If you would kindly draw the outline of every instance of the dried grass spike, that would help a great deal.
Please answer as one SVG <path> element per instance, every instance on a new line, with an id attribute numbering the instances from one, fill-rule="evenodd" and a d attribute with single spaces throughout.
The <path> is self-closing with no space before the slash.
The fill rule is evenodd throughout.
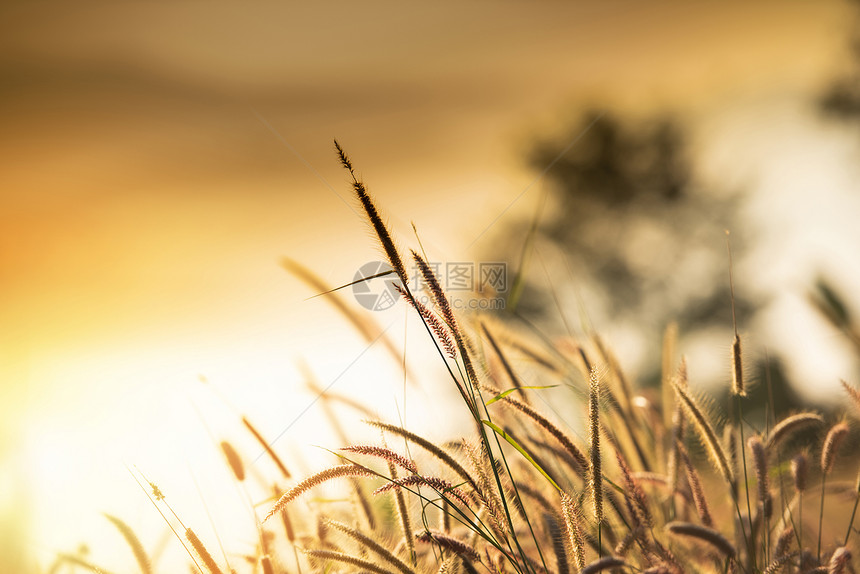
<path id="1" fill-rule="evenodd" d="M 733 557 L 737 554 L 734 546 L 722 534 L 715 530 L 704 526 L 691 523 L 681 522 L 672 522 L 666 525 L 666 529 L 673 534 L 691 537 L 707 542 L 728 557 Z"/>
<path id="2" fill-rule="evenodd" d="M 565 573 L 569 572 L 569 567 L 566 546 L 566 539 L 558 519 L 551 513 L 543 513 L 543 519 L 546 526 L 547 533 L 552 543 L 552 546 L 556 561 L 556 571 L 560 573 Z"/>
<path id="3" fill-rule="evenodd" d="M 455 343 L 449 330 L 432 311 L 414 297 L 410 297 L 404 289 L 395 284 L 395 288 L 422 317 L 436 337 L 448 356 L 452 359 L 457 359 L 457 348 Z"/>
<path id="4" fill-rule="evenodd" d="M 581 570 L 580 574 L 596 574 L 599 572 L 613 568 L 621 568 L 627 565 L 625 561 L 619 558 L 612 556 L 606 556 L 590 564 Z"/>
<path id="5" fill-rule="evenodd" d="M 393 490 L 405 487 L 418 486 L 422 485 L 431 487 L 441 495 L 450 495 L 457 499 L 460 503 L 467 507 L 469 506 L 468 500 L 464 493 L 459 489 L 446 480 L 435 477 L 427 477 L 419 475 L 413 475 L 396 479 L 390 481 L 376 489 L 373 494 L 378 495 Z"/>
<path id="6" fill-rule="evenodd" d="M 852 555 L 850 551 L 847 547 L 843 546 L 836 549 L 832 555 L 828 565 L 828 574 L 842 574 L 845 572 L 846 566 L 849 566 L 851 561 Z"/>
<path id="7" fill-rule="evenodd" d="M 344 477 L 361 477 L 359 476 L 372 477 L 377 474 L 359 465 L 347 464 L 330 468 L 311 476 L 298 484 L 283 494 L 263 520 L 264 523 L 275 514 L 281 510 L 290 502 L 308 490 L 322 483 L 335 478 Z"/>
<path id="8" fill-rule="evenodd" d="M 769 433 L 766 443 L 766 448 L 771 449 L 799 430 L 813 424 L 823 424 L 824 420 L 819 414 L 811 412 L 802 412 L 785 418 L 774 426 Z"/>
<path id="9" fill-rule="evenodd" d="M 358 178 L 347 155 L 335 139 L 334 144 L 343 165 L 349 172 L 353 180 L 353 187 L 360 202 L 377 236 L 391 266 L 398 276 L 402 285 L 408 285 L 408 276 L 398 251 L 384 222 L 363 183 Z"/>
<path id="10" fill-rule="evenodd" d="M 573 458 L 580 467 L 579 473 L 583 478 L 587 479 L 587 474 L 590 467 L 590 462 L 579 448 L 575 446 L 571 439 L 554 424 L 551 421 L 531 407 L 511 396 L 507 395 L 501 399 L 501 403 L 514 408 L 531 418 L 543 429 L 557 440 Z M 497 389 L 484 385 L 481 388 L 495 395 L 500 395 L 502 392 Z"/>
<path id="11" fill-rule="evenodd" d="M 294 543 L 296 538 L 294 529 L 286 507 L 285 507 L 280 510 L 287 540 L 291 543 Z M 273 488 L 275 498 L 279 498 L 281 491 L 275 484 Z"/>
<path id="12" fill-rule="evenodd" d="M 638 481 L 634 478 L 626 461 L 620 453 L 616 451 L 616 459 L 622 474 L 624 486 L 624 495 L 635 527 L 643 526 L 648 528 L 652 528 L 654 524 L 653 516 L 648 505 L 647 498 L 644 491 Z"/>
<path id="13" fill-rule="evenodd" d="M 732 394 L 743 397 L 747 396 L 744 383 L 744 377 L 742 359 L 741 341 L 739 335 L 735 334 L 732 345 Z"/>
<path id="14" fill-rule="evenodd" d="M 232 471 L 236 479 L 240 482 L 244 481 L 245 477 L 244 467 L 241 458 L 237 452 L 228 441 L 221 441 L 220 446 L 222 451 L 225 456 L 226 460 Z"/>
<path id="15" fill-rule="evenodd" d="M 710 527 L 714 526 L 713 520 L 698 471 L 692 463 L 688 453 L 679 441 L 676 446 L 684 465 L 687 478 L 693 498 L 694 504 L 701 520 L 704 525 Z"/>
<path id="16" fill-rule="evenodd" d="M 589 419 L 590 453 L 591 457 L 589 486 L 591 491 L 595 521 L 599 524 L 603 521 L 603 498 L 600 441 L 599 398 L 600 381 L 596 369 L 592 368 L 589 379 Z"/>
<path id="17" fill-rule="evenodd" d="M 370 445 L 353 445 L 355 446 L 344 447 L 339 450 L 360 454 L 378 457 L 397 465 L 411 473 L 416 474 L 418 473 L 417 467 L 413 461 L 387 448 Z"/>
<path id="18" fill-rule="evenodd" d="M 261 556 L 260 561 L 263 574 L 274 574 L 274 570 L 272 564 L 270 556 L 268 554 Z"/>
<path id="19" fill-rule="evenodd" d="M 792 543 L 795 539 L 795 532 L 793 527 L 789 524 L 787 524 L 778 537 L 773 553 L 774 559 L 777 560 L 785 556 L 790 555 L 789 551 Z"/>
<path id="20" fill-rule="evenodd" d="M 850 429 L 846 423 L 842 422 L 837 424 L 832 427 L 826 436 L 822 450 L 821 459 L 821 470 L 825 475 L 830 473 L 835 463 L 836 455 L 839 447 L 847 435 Z"/>
<path id="21" fill-rule="evenodd" d="M 243 424 L 246 428 L 255 438 L 279 469 L 284 478 L 290 478 L 291 474 L 286 467 L 280 458 L 265 439 L 244 415 L 242 419 Z"/>
<path id="22" fill-rule="evenodd" d="M 479 553 L 467 543 L 448 535 L 438 532 L 426 530 L 423 532 L 416 534 L 416 539 L 423 542 L 433 542 L 446 549 L 474 563 L 480 563 L 481 561 Z"/>
<path id="23" fill-rule="evenodd" d="M 222 574 L 221 570 L 211 555 L 191 528 L 187 528 L 185 534 L 186 538 L 194 549 L 196 553 L 211 574 Z"/>
<path id="24" fill-rule="evenodd" d="M 860 413 L 860 391 L 848 384 L 845 380 L 841 380 L 840 382 L 848 395 L 857 413 Z"/>
<path id="25" fill-rule="evenodd" d="M 150 560 L 140 541 L 132 529 L 123 521 L 109 514 L 103 514 L 117 529 L 126 541 L 134 555 L 142 574 L 151 574 L 152 569 Z"/>
<path id="26" fill-rule="evenodd" d="M 413 250 L 412 257 L 428 288 L 435 304 L 443 318 L 456 337 L 458 332 L 456 319 L 452 309 L 448 300 L 435 273 L 422 256 Z"/>
<path id="27" fill-rule="evenodd" d="M 691 418 L 713 461 L 729 485 L 734 485 L 733 473 L 725 452 L 713 428 L 696 402 L 691 396 L 687 389 L 676 383 L 675 388 L 677 395 L 681 401 Z"/>
<path id="28" fill-rule="evenodd" d="M 383 568 L 370 561 L 345 554 L 341 552 L 332 550 L 303 550 L 304 554 L 311 558 L 339 562 L 356 566 L 360 569 L 377 574 L 396 574 L 393 572 Z"/>
<path id="29" fill-rule="evenodd" d="M 766 451 L 760 437 L 758 436 L 753 436 L 748 439 L 747 444 L 752 454 L 758 489 L 759 502 L 761 503 L 765 519 L 769 519 L 772 514 L 772 507 L 769 489 L 767 459 Z"/>
<path id="30" fill-rule="evenodd" d="M 379 421 L 365 420 L 364 422 L 368 424 L 401 437 L 421 447 L 441 461 L 451 469 L 472 487 L 476 491 L 480 490 L 478 484 L 468 472 L 464 469 L 462 465 L 458 462 L 446 452 L 431 442 L 416 434 L 401 427 Z"/>
<path id="31" fill-rule="evenodd" d="M 764 569 L 763 574 L 776 574 L 782 570 L 788 562 L 794 558 L 798 554 L 796 553 L 780 555 L 773 559 L 769 565 Z"/>
<path id="32" fill-rule="evenodd" d="M 584 548 L 582 528 L 581 523 L 582 519 L 581 512 L 575 500 L 565 492 L 560 492 L 562 515 L 565 526 L 570 548 L 573 554 L 574 562 L 578 570 L 582 570 L 585 566 Z"/>
<path id="33" fill-rule="evenodd" d="M 360 531 L 345 524 L 328 518 L 323 518 L 325 524 L 338 530 L 349 536 L 393 565 L 404 574 L 414 574 L 414 570 L 397 557 L 389 550 L 371 538 L 360 532 Z"/>

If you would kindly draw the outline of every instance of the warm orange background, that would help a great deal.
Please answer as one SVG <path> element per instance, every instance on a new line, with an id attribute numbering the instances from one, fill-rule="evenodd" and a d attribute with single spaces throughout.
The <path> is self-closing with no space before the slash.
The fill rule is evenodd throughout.
<path id="1" fill-rule="evenodd" d="M 128 568 L 122 542 L 98 514 L 110 511 L 136 526 L 150 546 L 163 528 L 122 465 L 135 463 L 165 481 L 164 490 L 188 498 L 185 516 L 201 516 L 189 472 L 207 476 L 221 461 L 195 449 L 211 447 L 191 404 L 209 414 L 224 408 L 197 381 L 204 374 L 273 436 L 309 401 L 299 391 L 294 359 L 303 355 L 325 381 L 335 378 L 363 348 L 321 300 L 303 301 L 310 293 L 276 265 L 278 257 L 290 254 L 333 283 L 348 282 L 359 264 L 378 257 L 331 149 L 334 135 L 345 145 L 398 232 L 408 238 L 413 220 L 437 257 L 469 258 L 480 251 L 470 243 L 532 180 L 521 158 L 530 136 L 553 130 L 582 105 L 641 113 L 674 109 L 699 127 L 701 157 L 713 172 L 743 181 L 753 161 L 762 161 L 772 176 L 760 178 L 758 209 L 769 209 L 797 226 L 768 241 L 838 268 L 851 258 L 829 244 L 846 244 L 836 233 L 858 206 L 842 194 L 855 180 L 803 179 L 804 170 L 778 179 L 779 161 L 796 170 L 801 156 L 810 170 L 853 148 L 849 137 L 827 131 L 795 110 L 844 64 L 852 14 L 842 2 L 688 4 L 683 2 L 582 4 L 542 3 L 234 3 L 203 3 L 12 3 L 0 8 L 0 516 L 0 571 L 29 573 L 47 565 L 57 551 L 73 552 L 81 541 L 115 569 Z M 394 390 L 372 386 L 362 368 L 398 377 L 366 359 L 351 383 L 393 405 Z M 812 248 L 798 241 L 813 226 L 834 225 Z M 827 199 L 772 200 L 813 187 Z M 313 410 L 293 442 L 306 443 L 315 426 Z M 527 194 L 514 208 L 527 210 L 534 197 Z"/>

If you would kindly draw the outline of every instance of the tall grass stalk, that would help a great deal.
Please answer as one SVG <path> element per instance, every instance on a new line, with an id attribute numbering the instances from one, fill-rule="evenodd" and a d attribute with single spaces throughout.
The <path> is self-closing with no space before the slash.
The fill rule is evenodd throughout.
<path id="1" fill-rule="evenodd" d="M 463 401 L 460 410 L 450 407 L 445 419 L 462 413 L 470 426 L 466 434 L 441 444 L 407 428 L 407 423 L 391 424 L 354 399 L 322 389 L 308 369 L 301 369 L 310 387 L 319 393 L 331 427 L 339 437 L 338 464 L 293 479 L 293 461 L 282 460 L 245 416 L 240 420 L 275 465 L 252 472 L 242 464 L 250 458 L 230 441 L 214 442 L 249 501 L 266 499 L 265 523 L 279 513 L 284 528 L 277 538 L 255 518 L 259 539 L 235 572 L 366 572 L 398 574 L 504 572 L 522 574 L 553 572 L 672 574 L 740 571 L 746 573 L 851 572 L 850 538 L 860 499 L 860 476 L 852 491 L 854 502 L 842 546 L 825 544 L 824 529 L 848 511 L 825 503 L 825 493 L 835 471 L 838 449 L 848 432 L 847 423 L 833 423 L 823 443 L 819 467 L 821 488 L 818 529 L 802 523 L 810 464 L 797 445 L 824 424 L 825 416 L 808 410 L 778 418 L 770 389 L 764 430 L 744 420 L 749 382 L 744 378 L 742 340 L 737 331 L 730 245 L 727 240 L 732 303 L 731 422 L 718 426 L 689 377 L 685 359 L 676 356 L 680 334 L 675 326 L 665 331 L 660 389 L 639 389 L 625 373 L 620 360 L 587 323 L 580 338 L 570 327 L 565 338 L 557 341 L 532 324 L 461 314 L 452 303 L 423 248 L 402 252 L 344 149 L 336 143 L 337 156 L 349 173 L 356 198 L 395 277 L 405 310 L 421 322 L 447 375 L 446 385 Z M 159 489 L 139 473 L 131 473 L 187 552 L 197 572 L 223 572 L 191 528 L 185 526 Z M 354 441 L 346 417 L 330 408 L 335 400 L 349 406 L 383 434 L 377 445 Z M 410 290 L 405 262 L 413 263 L 429 297 L 427 304 Z M 324 498 L 315 492 L 324 484 L 349 491 L 350 482 L 361 498 Z M 562 392 L 574 401 L 581 437 L 564 422 Z M 361 330 L 372 324 L 342 301 L 347 318 Z M 153 574 L 125 531 L 115 523 L 132 547 L 142 574 Z M 781 458 L 790 460 L 795 493 L 790 494 Z M 754 469 L 757 506 L 752 501 L 750 471 Z M 406 448 L 388 448 L 392 435 Z M 746 516 L 741 512 L 741 488 L 745 488 Z M 270 495 L 276 479 L 287 484 Z M 85 556 L 76 559 L 101 571 Z M 406 364 L 406 350 L 396 355 Z M 693 443 L 697 437 L 704 454 Z"/>

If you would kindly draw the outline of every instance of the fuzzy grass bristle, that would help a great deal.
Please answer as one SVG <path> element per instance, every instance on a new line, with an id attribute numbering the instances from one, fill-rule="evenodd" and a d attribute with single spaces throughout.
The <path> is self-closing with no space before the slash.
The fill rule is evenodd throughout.
<path id="1" fill-rule="evenodd" d="M 599 376 L 595 368 L 592 368 L 589 379 L 589 400 L 588 404 L 589 414 L 589 425 L 590 467 L 589 486 L 592 498 L 594 517 L 598 524 L 602 522 L 604 517 L 603 508 L 603 480 L 600 441 L 600 421 L 599 416 L 600 382 Z"/>
<path id="2" fill-rule="evenodd" d="M 438 372 L 415 360 L 412 348 L 386 339 L 384 329 L 336 294 L 330 298 L 365 339 L 386 344 L 403 371 L 401 423 L 379 421 L 378 405 L 333 392 L 302 365 L 300 371 L 339 442 L 338 465 L 289 481 L 285 490 L 272 485 L 291 473 L 246 416 L 241 422 L 273 462 L 251 468 L 227 439 L 219 445 L 251 512 L 241 549 L 233 543 L 222 549 L 223 563 L 232 574 L 326 572 L 391 574 L 448 573 L 544 574 L 548 572 L 670 574 L 794 574 L 811 572 L 852 573 L 855 520 L 860 501 L 860 480 L 852 491 L 843 479 L 857 453 L 841 408 L 782 415 L 768 378 L 768 403 L 763 403 L 744 378 L 742 348 L 750 343 L 738 335 L 730 260 L 733 341 L 729 403 L 732 419 L 727 421 L 707 395 L 693 391 L 706 381 L 688 381 L 687 361 L 680 356 L 677 326 L 665 330 L 660 375 L 641 388 L 587 320 L 581 333 L 553 339 L 536 324 L 529 334 L 515 313 L 497 317 L 463 314 L 448 296 L 415 231 L 420 249 L 404 251 L 431 302 L 416 300 L 394 239 L 345 150 L 334 142 L 341 163 L 352 178 L 352 188 L 391 268 L 384 273 L 417 314 L 434 344 Z M 221 574 L 222 569 L 155 486 L 138 470 L 133 476 L 188 554 L 196 573 Z M 440 396 L 452 381 L 465 401 L 430 420 L 432 437 L 409 429 L 416 409 L 432 413 L 425 401 Z M 419 364 L 428 378 L 442 372 L 445 381 L 419 398 L 407 396 L 408 364 Z M 135 553 L 140 574 L 155 574 L 141 546 L 125 523 L 108 516 Z M 288 505 L 333 479 L 346 479 L 341 497 L 307 496 L 304 504 Z M 308 270 L 286 260 L 283 265 L 323 295 L 335 292 Z M 55 568 L 76 567 L 104 573 L 85 553 L 59 560 Z M 348 417 L 365 417 L 380 437 L 371 443 L 359 438 Z M 846 408 L 860 408 L 860 391 L 844 382 Z M 462 414 L 468 416 L 464 430 L 436 439 Z M 280 513 L 284 529 L 262 523 Z M 817 526 L 806 514 L 817 504 Z M 337 413 L 330 407 L 336 401 L 350 407 Z M 241 557 L 233 570 L 227 556 Z M 261 503 L 270 509 L 260 522 Z"/>
<path id="3" fill-rule="evenodd" d="M 747 396 L 745 385 L 743 366 L 741 340 L 738 334 L 735 334 L 732 345 L 732 394 L 743 397 Z"/>
<path id="4" fill-rule="evenodd" d="M 733 470 L 730 465 L 724 449 L 707 417 L 687 389 L 676 383 L 674 387 L 677 395 L 692 421 L 713 462 L 728 483 L 734 484 Z"/>
<path id="5" fill-rule="evenodd" d="M 265 522 L 282 509 L 290 502 L 309 490 L 327 481 L 341 477 L 373 477 L 377 474 L 362 466 L 354 464 L 346 464 L 326 469 L 311 476 L 285 492 L 262 520 Z"/>
<path id="6" fill-rule="evenodd" d="M 820 466 L 822 471 L 825 475 L 831 472 L 835 463 L 838 450 L 840 446 L 850 431 L 850 427 L 845 423 L 837 423 L 831 428 L 826 436 L 822 449 Z"/>
<path id="7" fill-rule="evenodd" d="M 413 474 L 419 474 L 415 462 L 402 455 L 387 448 L 370 445 L 353 445 L 339 449 L 342 451 L 377 457 L 394 464 Z"/>
<path id="8" fill-rule="evenodd" d="M 241 482 L 245 480 L 245 470 L 241 458 L 238 453 L 228 441 L 222 441 L 220 444 L 221 450 L 225 457 L 227 463 L 237 481 Z"/>
<path id="9" fill-rule="evenodd" d="M 801 430 L 807 427 L 824 423 L 823 417 L 817 413 L 811 412 L 801 412 L 784 418 L 771 429 L 766 442 L 766 447 L 770 449 L 774 448 L 782 442 L 785 442 L 790 437 Z"/>
<path id="10" fill-rule="evenodd" d="M 191 528 L 187 528 L 185 534 L 186 538 L 198 556 L 211 574 L 223 574 L 217 563 L 203 544 L 195 532 Z"/>
<path id="11" fill-rule="evenodd" d="M 758 489 L 759 502 L 761 505 L 766 519 L 769 519 L 772 513 L 771 498 L 770 498 L 767 455 L 764 445 L 760 437 L 756 435 L 749 438 L 747 442 L 748 447 L 752 455 L 753 463 Z"/>
<path id="12" fill-rule="evenodd" d="M 690 537 L 706 542 L 718 550 L 726 556 L 732 558 L 736 556 L 737 552 L 733 544 L 718 531 L 698 524 L 682 522 L 672 522 L 666 525 L 666 530 L 672 534 Z"/>
<path id="13" fill-rule="evenodd" d="M 582 528 L 582 514 L 578 504 L 575 499 L 565 492 L 560 493 L 562 515 L 568 540 L 569 547 L 571 551 L 574 563 L 580 572 L 585 566 L 585 561 L 584 546 Z"/>
<path id="14" fill-rule="evenodd" d="M 372 200 L 364 184 L 357 176 L 350 160 L 344 150 L 338 142 L 334 140 L 335 147 L 342 164 L 348 171 L 352 177 L 354 190 L 376 234 L 391 267 L 395 272 L 403 285 L 409 285 L 408 276 L 398 250 L 376 206 Z"/>
<path id="15" fill-rule="evenodd" d="M 105 518 L 113 524 L 123 537 L 131 548 L 142 574 L 152 574 L 152 568 L 151 561 L 139 539 L 131 527 L 119 518 L 108 514 L 104 514 Z"/>

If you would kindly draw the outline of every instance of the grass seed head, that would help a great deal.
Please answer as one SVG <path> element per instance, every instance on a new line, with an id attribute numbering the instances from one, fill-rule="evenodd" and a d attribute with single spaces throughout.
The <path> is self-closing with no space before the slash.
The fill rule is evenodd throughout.
<path id="1" fill-rule="evenodd" d="M 732 394 L 738 396 L 745 397 L 747 393 L 745 388 L 744 379 L 742 355 L 741 340 L 739 335 L 735 334 L 732 345 Z"/>
<path id="2" fill-rule="evenodd" d="M 222 441 L 220 444 L 221 449 L 230 468 L 237 481 L 242 482 L 245 478 L 245 470 L 241 458 L 237 452 L 228 441 Z"/>
<path id="3" fill-rule="evenodd" d="M 846 423 L 842 422 L 833 426 L 827 434 L 823 445 L 821 457 L 821 470 L 825 475 L 830 473 L 834 465 L 839 446 L 847 436 L 850 429 Z"/>

